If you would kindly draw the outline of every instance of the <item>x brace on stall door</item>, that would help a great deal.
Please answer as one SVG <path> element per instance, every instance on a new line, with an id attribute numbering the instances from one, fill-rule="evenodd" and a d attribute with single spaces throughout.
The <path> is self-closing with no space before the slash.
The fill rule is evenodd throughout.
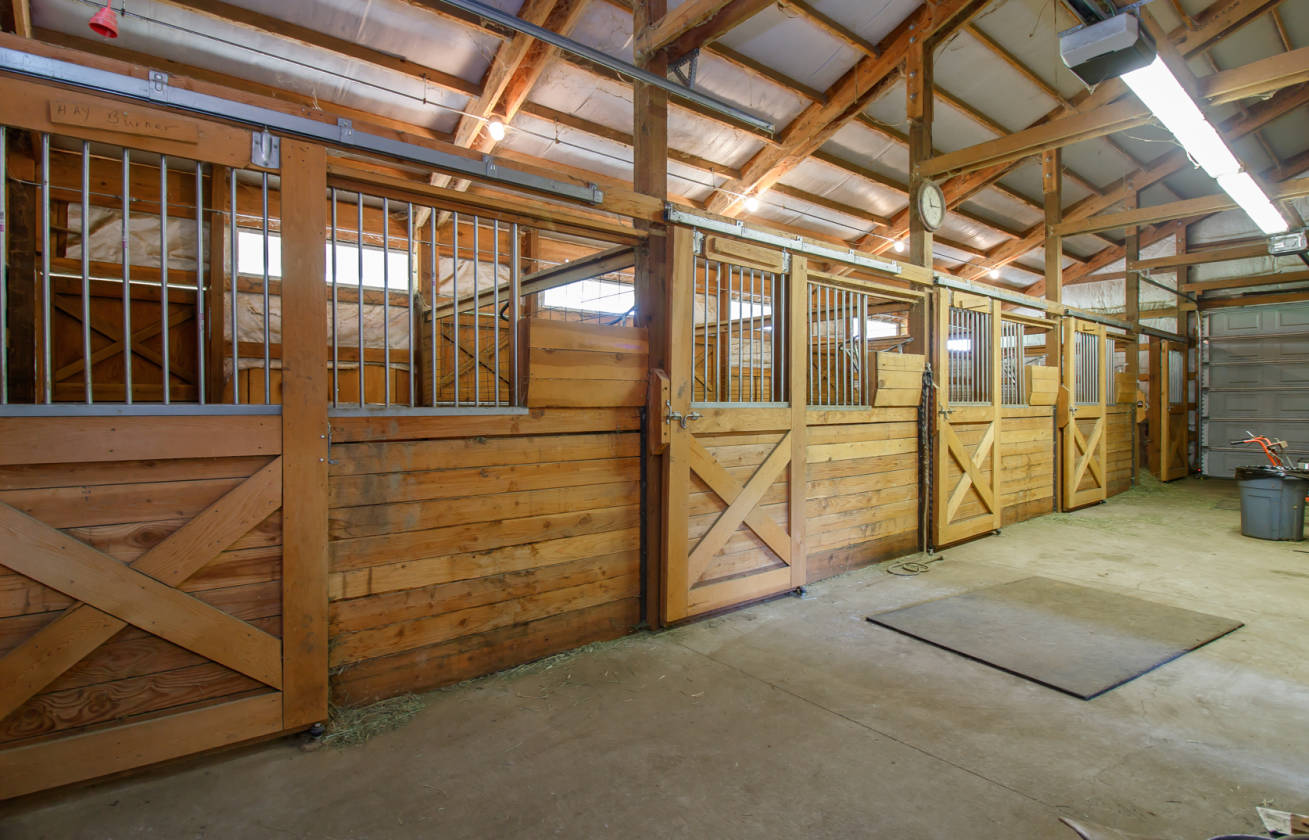
<path id="1" fill-rule="evenodd" d="M 995 438 L 996 423 L 991 422 L 971 458 L 953 428 L 947 423 L 941 423 L 941 430 L 949 451 L 964 472 L 949 499 L 945 513 L 945 522 L 950 522 L 965 498 L 970 485 L 975 487 L 979 496 L 990 511 L 994 513 L 996 509 L 995 499 L 980 473 L 981 467 L 993 446 Z"/>
<path id="2" fill-rule="evenodd" d="M 71 607 L 0 660 L 0 720 L 130 624 L 278 689 L 282 680 L 281 640 L 174 588 L 187 580 L 222 552 L 282 506 L 282 457 L 277 457 L 129 565 L 122 562 L 4 503 L 0 503 L 0 534 L 13 549 L 4 556 L 3 566 L 82 602 Z"/>
<path id="3" fill-rule="evenodd" d="M 1105 480 L 1099 464 L 1094 457 L 1103 431 L 1104 419 L 1098 418 L 1093 427 L 1090 439 L 1084 438 L 1074 416 L 1069 423 L 1075 444 L 1080 448 L 1082 455 L 1075 468 L 1072 482 L 1070 486 L 1075 493 L 1088 467 L 1100 486 L 1104 486 Z"/>
<path id="4" fill-rule="evenodd" d="M 711 560 L 744 521 L 785 563 L 791 563 L 790 536 L 757 505 L 791 459 L 791 433 L 787 432 L 744 486 L 740 485 L 693 436 L 688 435 L 690 467 L 728 506 L 719 516 L 691 553 L 688 561 L 690 581 L 696 582 L 703 576 Z"/>

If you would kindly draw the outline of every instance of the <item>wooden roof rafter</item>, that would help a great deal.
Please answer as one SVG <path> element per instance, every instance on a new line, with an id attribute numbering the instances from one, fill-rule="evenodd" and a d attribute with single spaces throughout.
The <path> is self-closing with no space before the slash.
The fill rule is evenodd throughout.
<path id="1" fill-rule="evenodd" d="M 1064 214 L 1064 224 L 1068 225 L 1104 211 L 1151 185 L 1191 165 L 1184 150 L 1180 148 L 1160 156 L 1146 167 L 1125 177 L 1116 188 L 1102 197 L 1092 196 L 1067 208 Z M 1309 101 L 1309 84 L 1284 92 L 1292 95 L 1276 97 L 1253 109 L 1249 118 L 1233 117 L 1217 128 L 1224 136 L 1240 138 L 1286 112 L 1288 105 L 1299 106 Z M 1003 265 L 1013 261 L 1045 242 L 1044 223 L 1033 227 L 1024 239 L 1002 245 L 993 251 L 991 256 L 995 264 Z M 1086 231 L 1105 231 L 1114 227 L 1092 227 Z"/>
<path id="2" fill-rule="evenodd" d="M 825 92 L 826 101 L 809 105 L 781 133 L 779 147 L 762 149 L 743 167 L 744 177 L 732 181 L 711 198 L 708 207 L 712 212 L 730 215 L 739 210 L 743 197 L 768 188 L 812 153 L 888 87 L 914 42 L 958 25 L 981 9 L 989 0 L 941 0 L 920 7 L 906 18 L 876 46 L 877 57 L 865 56 Z"/>
<path id="3" fill-rule="evenodd" d="M 732 28 L 772 4 L 776 0 L 687 0 L 683 4 L 670 11 L 661 19 L 653 23 L 643 32 L 635 33 L 634 52 L 639 59 L 663 50 L 671 63 L 713 41 Z"/>
<path id="4" fill-rule="evenodd" d="M 1281 0 L 1233 0 L 1218 9 L 1211 8 L 1210 14 L 1202 15 L 1195 30 L 1187 30 L 1181 27 L 1169 34 L 1169 39 L 1175 46 L 1184 43 L 1185 47 L 1177 47 L 1183 56 L 1192 54 L 1223 37 L 1276 5 Z M 948 203 L 953 206 L 979 191 L 988 187 L 1020 165 L 1022 157 L 963 173 L 946 180 L 943 186 Z M 1115 101 L 1126 92 L 1126 86 L 1117 79 L 1104 82 L 1094 91 L 1081 95 L 1074 101 L 1079 113 L 1088 112 Z M 1058 107 L 1024 131 L 1036 130 L 1057 118 L 1064 112 Z M 1138 182 L 1149 175 L 1151 169 L 1142 168 L 1128 174 L 1120 183 L 1127 184 Z M 902 235 L 908 231 L 908 212 L 899 215 L 893 228 L 896 234 Z M 884 252 L 890 245 L 870 240 L 859 244 L 877 253 Z M 1030 251 L 1044 243 L 1044 235 L 1028 237 Z M 1007 248 L 1001 265 L 1022 256 Z M 1233 75 L 1229 79 L 1235 88 L 1242 89 L 1247 82 Z M 1152 183 L 1165 175 L 1160 175 L 1147 182 Z"/>

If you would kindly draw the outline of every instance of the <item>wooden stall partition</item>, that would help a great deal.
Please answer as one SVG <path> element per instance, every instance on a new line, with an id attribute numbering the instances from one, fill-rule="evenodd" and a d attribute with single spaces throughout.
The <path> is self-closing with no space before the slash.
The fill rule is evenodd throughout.
<path id="1" fill-rule="evenodd" d="M 871 354 L 873 361 L 873 394 L 872 405 L 878 407 L 918 407 L 922 397 L 922 380 L 927 358 L 920 354 L 908 354 L 883 351 L 876 351 Z"/>
<path id="2" fill-rule="evenodd" d="M 807 413 L 807 488 L 805 504 L 807 568 L 806 581 L 811 582 L 915 551 L 918 545 L 919 455 L 917 409 L 913 407 L 874 407 L 863 409 L 810 409 Z"/>
<path id="3" fill-rule="evenodd" d="M 647 344 L 644 329 L 536 320 L 525 323 L 527 413 L 334 418 L 329 485 L 331 684 L 335 702 L 357 703 L 445 685 L 631 631 L 641 618 L 640 405 L 646 397 Z"/>
<path id="4" fill-rule="evenodd" d="M 1000 465 L 1000 503 L 1002 525 L 1008 525 L 1034 518 L 1054 510 L 1056 490 L 1055 431 L 1053 405 L 1012 406 L 1002 407 L 999 441 Z"/>
<path id="5" fill-rule="evenodd" d="M 527 356 L 525 394 L 528 407 L 591 407 L 640 406 L 645 403 L 648 377 L 648 340 L 645 328 L 596 324 L 532 318 L 523 322 Z"/>

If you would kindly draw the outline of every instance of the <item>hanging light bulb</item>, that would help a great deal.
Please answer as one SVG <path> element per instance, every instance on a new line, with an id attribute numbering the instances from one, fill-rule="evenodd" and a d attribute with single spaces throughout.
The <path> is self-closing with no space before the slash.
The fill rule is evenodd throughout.
<path id="1" fill-rule="evenodd" d="M 498 142 L 504 139 L 506 132 L 505 124 L 499 118 L 489 120 L 486 125 L 487 132 L 494 141 Z"/>
<path id="2" fill-rule="evenodd" d="M 898 253 L 903 253 L 905 249 L 904 239 L 894 241 L 893 250 Z"/>
<path id="3" fill-rule="evenodd" d="M 747 196 L 744 203 L 744 206 L 747 212 L 754 213 L 759 209 L 759 199 L 755 196 Z"/>
<path id="4" fill-rule="evenodd" d="M 998 268 L 991 268 L 988 273 L 988 277 L 991 279 L 997 279 L 1001 276 Z"/>

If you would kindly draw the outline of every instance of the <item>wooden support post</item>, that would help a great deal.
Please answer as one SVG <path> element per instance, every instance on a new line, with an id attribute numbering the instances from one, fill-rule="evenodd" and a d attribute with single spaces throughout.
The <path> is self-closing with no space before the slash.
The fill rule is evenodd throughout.
<path id="1" fill-rule="evenodd" d="M 1062 156 L 1060 148 L 1042 152 L 1042 178 L 1044 198 L 1045 226 L 1045 288 L 1047 300 L 1056 303 L 1062 301 L 1062 238 L 1054 230 L 1062 219 Z"/>
<path id="2" fill-rule="evenodd" d="M 635 288 L 639 324 L 648 330 L 650 370 L 670 371 L 668 349 L 671 329 L 669 277 L 672 239 L 665 224 L 637 221 L 650 234 L 645 244 L 637 249 Z M 635 192 L 667 201 L 668 112 L 667 94 L 660 89 L 637 82 L 634 86 L 634 153 L 633 186 Z M 664 610 L 663 569 L 669 560 L 663 538 L 666 497 L 665 472 L 667 453 L 651 454 L 644 451 L 646 488 L 644 507 L 645 564 L 644 613 L 647 624 L 652 628 L 660 626 Z M 638 40 L 667 14 L 667 0 L 638 0 L 633 7 L 633 30 Z M 638 55 L 638 65 L 661 77 L 667 74 L 667 55 L 662 51 L 653 55 Z M 651 414 L 646 420 L 647 431 L 663 421 L 663 417 Z"/>
<path id="3" fill-rule="evenodd" d="M 1128 268 L 1125 279 L 1125 319 L 1132 324 L 1132 339 L 1127 353 L 1126 364 L 1127 378 L 1133 391 L 1131 403 L 1135 406 L 1140 376 L 1140 354 L 1139 341 L 1140 281 L 1139 272 L 1129 268 L 1140 260 L 1140 239 L 1138 226 L 1130 226 L 1125 231 L 1124 254 Z M 1129 421 L 1132 432 L 1131 439 L 1131 482 L 1136 485 L 1140 464 L 1140 448 L 1137 441 L 1137 425 L 1135 419 L 1135 408 L 1129 414 Z M 1125 208 L 1134 209 L 1138 204 L 1138 194 L 1134 192 L 1124 199 Z"/>
<path id="4" fill-rule="evenodd" d="M 1047 301 L 1058 304 L 1062 302 L 1062 238 L 1055 231 L 1055 226 L 1062 220 L 1062 155 L 1060 149 L 1053 149 L 1042 153 L 1042 180 L 1045 218 L 1044 281 Z M 1062 388 L 1068 377 L 1066 354 L 1054 349 L 1064 343 L 1063 330 L 1070 328 L 1066 319 L 1060 319 L 1059 331 L 1047 338 L 1046 364 L 1061 367 L 1060 383 Z M 1060 452 L 1063 434 L 1056 429 L 1054 436 L 1055 510 L 1064 510 L 1064 460 Z"/>
<path id="5" fill-rule="evenodd" d="M 906 57 L 906 107 L 909 120 L 908 146 L 910 158 L 909 201 L 909 261 L 932 269 L 933 234 L 923 224 L 917 197 L 925 180 L 919 172 L 918 165 L 932 155 L 932 126 L 934 113 L 932 40 L 921 36 L 913 36 Z M 905 352 L 930 355 L 930 297 L 925 297 L 910 308 L 906 326 L 912 339 L 904 348 Z"/>
<path id="6" fill-rule="evenodd" d="M 11 402 L 28 404 L 37 400 L 39 319 L 37 265 L 39 213 L 37 188 L 32 183 L 37 179 L 32 145 L 27 134 L 11 130 L 7 162 L 9 206 L 7 216 L 8 277 L 0 280 L 7 283 L 8 330 L 7 334 L 9 375 L 8 395 Z"/>
<path id="7" fill-rule="evenodd" d="M 325 233 L 327 225 L 326 153 L 324 147 L 283 138 L 281 149 L 282 316 L 283 430 L 283 683 L 284 697 L 283 728 L 303 728 L 326 719 L 328 692 L 327 612 L 328 516 L 328 395 L 330 379 L 327 354 L 325 259 Z"/>
<path id="8" fill-rule="evenodd" d="M 909 169 L 908 200 L 909 260 L 930 270 L 933 266 L 933 235 L 923 224 L 919 195 L 925 180 L 920 171 L 920 164 L 933 155 L 932 132 L 934 112 L 934 79 L 933 41 L 920 34 L 911 37 L 906 56 L 906 112 L 909 120 L 908 131 Z M 905 352 L 926 355 L 935 376 L 940 377 L 942 358 L 933 328 L 932 306 L 937 296 L 926 295 L 911 307 L 905 326 L 912 339 L 904 348 Z M 929 535 L 934 527 L 931 510 L 940 516 L 944 506 L 931 504 L 933 477 L 920 470 L 918 493 L 919 544 L 924 547 L 934 541 Z M 933 451 L 935 426 L 932 422 L 926 440 L 918 441 L 920 463 Z M 933 412 L 936 404 L 932 401 L 921 407 L 920 411 Z"/>

